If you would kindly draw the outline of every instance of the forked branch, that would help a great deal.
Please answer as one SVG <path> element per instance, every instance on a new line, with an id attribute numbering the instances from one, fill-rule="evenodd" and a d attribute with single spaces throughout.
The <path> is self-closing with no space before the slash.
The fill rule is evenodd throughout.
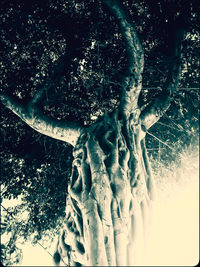
<path id="1" fill-rule="evenodd" d="M 182 29 L 176 29 L 174 41 L 172 54 L 170 60 L 171 61 L 169 73 L 163 88 L 162 92 L 158 95 L 157 99 L 143 110 L 140 117 L 142 126 L 145 131 L 150 128 L 153 124 L 155 124 L 166 111 L 168 109 L 176 91 L 177 91 L 178 85 L 179 80 L 181 72 L 181 50 L 182 40 L 184 39 L 185 31 Z"/>
<path id="2" fill-rule="evenodd" d="M 127 55 L 128 59 L 128 63 L 122 82 L 122 93 L 120 105 L 120 111 L 124 114 L 128 114 L 137 107 L 137 102 L 141 88 L 142 80 L 142 74 L 144 66 L 144 56 L 142 46 L 141 44 L 135 28 L 132 22 L 121 5 L 119 1 L 115 0 L 102 0 L 106 4 L 117 19 L 120 26 L 123 37 L 125 42 Z"/>
<path id="3" fill-rule="evenodd" d="M 45 90 L 41 89 L 29 103 L 25 106 L 19 103 L 12 98 L 6 95 L 1 95 L 1 100 L 4 105 L 12 111 L 18 116 L 32 128 L 40 133 L 59 140 L 70 143 L 74 147 L 80 134 L 82 127 L 74 122 L 64 121 L 58 120 L 51 118 L 44 114 L 42 112 L 37 104 Z"/>

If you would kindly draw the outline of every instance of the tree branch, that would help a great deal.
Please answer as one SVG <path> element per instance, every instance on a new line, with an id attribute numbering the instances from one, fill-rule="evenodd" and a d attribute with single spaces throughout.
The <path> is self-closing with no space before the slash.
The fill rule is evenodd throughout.
<path id="1" fill-rule="evenodd" d="M 121 29 L 121 32 L 124 38 L 128 60 L 127 68 L 122 81 L 122 93 L 119 110 L 125 115 L 131 113 L 131 111 L 137 108 L 137 103 L 139 95 L 141 89 L 142 79 L 142 74 L 144 66 L 144 56 L 142 47 L 138 36 L 135 28 L 132 22 L 119 2 L 115 0 L 103 0 L 104 3 L 109 7 L 110 11 L 114 14 L 118 21 Z"/>
<path id="2" fill-rule="evenodd" d="M 83 127 L 74 122 L 67 122 L 50 118 L 44 114 L 40 111 L 39 107 L 36 106 L 37 102 L 37 98 L 42 93 L 40 92 L 33 98 L 34 99 L 27 104 L 29 105 L 24 106 L 16 101 L 12 98 L 6 95 L 1 95 L 1 100 L 4 105 L 12 111 L 18 116 L 32 128 L 40 133 L 59 140 L 70 143 L 74 147 Z"/>
<path id="3" fill-rule="evenodd" d="M 141 122 L 142 127 L 145 132 L 148 129 L 159 120 L 162 115 L 166 112 L 170 105 L 172 100 L 174 97 L 176 91 L 177 91 L 179 79 L 181 74 L 181 47 L 182 41 L 184 38 L 185 32 L 184 30 L 179 28 L 180 29 L 175 29 L 174 35 L 174 39 L 172 52 L 170 58 L 171 63 L 169 66 L 170 68 L 169 73 L 163 88 L 162 92 L 158 95 L 157 99 L 148 106 L 142 111 L 140 116 Z M 176 26 L 175 24 L 174 27 Z"/>

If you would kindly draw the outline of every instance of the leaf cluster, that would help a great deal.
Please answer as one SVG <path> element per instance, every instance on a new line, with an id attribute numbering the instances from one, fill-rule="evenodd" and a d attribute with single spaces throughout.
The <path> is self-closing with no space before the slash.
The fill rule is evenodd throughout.
<path id="1" fill-rule="evenodd" d="M 78 121 L 88 126 L 106 111 L 111 111 L 117 107 L 121 90 L 121 79 L 127 63 L 125 48 L 118 24 L 115 19 L 100 1 L 64 0 L 37 1 L 3 0 L 1 5 L 0 24 L 1 45 L 2 49 L 0 64 L 0 92 L 14 96 L 24 104 L 41 88 L 49 82 L 50 88 L 43 101 L 43 109 L 46 114 L 59 119 Z M 16 198 L 22 195 L 22 203 L 29 213 L 29 219 L 23 223 L 23 229 L 17 235 L 28 237 L 34 235 L 35 241 L 40 239 L 46 231 L 55 229 L 60 219 L 64 214 L 68 180 L 71 172 L 72 148 L 66 144 L 41 135 L 32 130 L 13 114 L 0 104 L 2 118 L 1 123 L 1 167 L 2 187 L 1 198 Z M 145 67 L 143 75 L 143 87 L 140 99 L 140 106 L 146 105 L 154 99 L 165 83 L 166 75 L 170 69 L 170 49 L 174 39 L 175 29 L 180 28 L 186 29 L 187 34 L 183 44 L 182 73 L 180 84 L 180 88 L 198 87 L 199 79 L 198 68 L 199 22 L 198 10 L 195 1 L 189 1 L 189 7 L 181 1 L 138 1 L 126 0 L 122 2 L 129 13 L 142 41 L 145 57 Z M 155 159 L 161 159 L 167 163 L 175 159 L 177 155 L 185 145 L 196 144 L 198 124 L 198 90 L 187 90 L 180 90 L 166 115 L 149 132 L 159 139 L 147 134 L 147 146 L 149 154 Z"/>

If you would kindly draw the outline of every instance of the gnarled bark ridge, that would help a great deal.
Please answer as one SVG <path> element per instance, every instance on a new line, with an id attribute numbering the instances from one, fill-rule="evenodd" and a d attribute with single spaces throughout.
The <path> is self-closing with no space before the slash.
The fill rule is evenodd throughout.
<path id="1" fill-rule="evenodd" d="M 162 92 L 157 99 L 144 108 L 138 108 L 138 100 L 142 86 L 142 75 L 144 63 L 144 56 L 142 47 L 134 26 L 118 0 L 102 0 L 117 19 L 126 45 L 128 64 L 122 80 L 122 93 L 119 108 L 111 113 L 105 114 L 95 123 L 86 129 L 77 123 L 56 120 L 45 116 L 40 108 L 44 93 L 50 86 L 46 86 L 37 92 L 34 98 L 25 106 L 20 104 L 12 98 L 6 95 L 1 96 L 2 103 L 10 109 L 32 128 L 41 133 L 71 144 L 74 148 L 73 153 L 74 157 L 73 164 L 73 169 L 69 185 L 66 206 L 66 216 L 63 229 L 59 239 L 56 252 L 54 256 L 55 263 L 59 264 L 61 260 L 68 266 L 131 266 L 145 263 L 138 257 L 145 258 L 141 253 L 144 249 L 151 217 L 152 202 L 155 198 L 155 184 L 152 176 L 145 145 L 145 133 L 164 113 L 168 108 L 178 85 L 180 70 L 181 43 L 185 32 L 177 27 L 171 59 L 173 63 Z"/>
<path id="2" fill-rule="evenodd" d="M 157 100 L 151 103 L 144 109 L 138 108 L 138 100 L 142 84 L 142 75 L 144 63 L 143 49 L 134 27 L 119 1 L 113 0 L 103 0 L 117 19 L 126 45 L 128 64 L 122 80 L 122 93 L 118 110 L 105 115 L 94 124 L 82 132 L 74 149 L 73 171 L 69 185 L 64 228 L 58 243 L 56 255 L 58 255 L 57 265 L 61 259 L 68 266 L 122 266 L 145 265 L 144 259 L 145 243 L 151 223 L 152 203 L 155 198 L 155 184 L 152 176 L 145 144 L 145 133 L 164 113 L 168 108 L 178 85 L 180 70 L 181 43 L 185 32 L 176 28 L 177 35 L 172 53 L 173 66 L 162 91 Z"/>
<path id="3" fill-rule="evenodd" d="M 74 150 L 74 154 L 73 169 L 69 186 L 66 209 L 66 218 L 64 224 L 64 228 L 58 246 L 58 252 L 62 259 L 67 265 L 74 266 L 78 265 L 89 266 L 122 266 L 133 265 L 137 263 L 140 251 L 144 251 L 144 241 L 147 229 L 150 224 L 150 218 L 152 202 L 155 197 L 155 187 L 149 164 L 144 141 L 144 133 L 141 128 L 138 112 L 133 113 L 125 120 L 119 119 L 117 110 L 111 114 L 106 114 L 97 122 L 85 131 L 80 137 Z"/>

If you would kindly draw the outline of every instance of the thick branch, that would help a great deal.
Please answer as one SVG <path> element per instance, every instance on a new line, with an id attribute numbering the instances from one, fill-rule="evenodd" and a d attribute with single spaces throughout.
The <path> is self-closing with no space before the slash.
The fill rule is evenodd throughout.
<path id="1" fill-rule="evenodd" d="M 28 106 L 24 106 L 18 103 L 13 99 L 8 96 L 4 95 L 1 95 L 1 100 L 4 105 L 11 110 L 25 122 L 32 128 L 40 133 L 62 141 L 67 142 L 74 146 L 75 146 L 77 140 L 80 134 L 82 127 L 77 124 L 74 122 L 66 122 L 50 118 L 42 113 L 39 109 L 39 108 L 35 106 L 35 102 L 33 102 L 37 99 L 35 97 L 34 101 L 30 102 Z"/>
<path id="2" fill-rule="evenodd" d="M 181 47 L 182 41 L 184 37 L 184 33 L 185 33 L 183 29 L 178 29 L 177 28 L 176 33 L 174 40 L 173 51 L 172 50 L 171 60 L 172 64 L 169 64 L 170 68 L 169 73 L 162 91 L 154 102 L 145 108 L 141 114 L 140 118 L 142 126 L 145 131 L 150 128 L 153 124 L 155 124 L 166 111 L 168 109 L 178 87 L 178 84 L 181 72 Z"/>
<path id="3" fill-rule="evenodd" d="M 142 47 L 138 36 L 135 28 L 132 22 L 128 16 L 123 9 L 119 1 L 113 0 L 103 0 L 118 20 L 121 30 L 121 32 L 124 38 L 128 60 L 128 63 L 125 75 L 124 74 L 122 88 L 123 88 L 121 100 L 120 105 L 120 111 L 124 114 L 130 113 L 133 108 L 134 110 L 137 106 L 137 102 L 141 88 L 142 79 L 142 75 L 144 64 L 144 56 Z"/>

